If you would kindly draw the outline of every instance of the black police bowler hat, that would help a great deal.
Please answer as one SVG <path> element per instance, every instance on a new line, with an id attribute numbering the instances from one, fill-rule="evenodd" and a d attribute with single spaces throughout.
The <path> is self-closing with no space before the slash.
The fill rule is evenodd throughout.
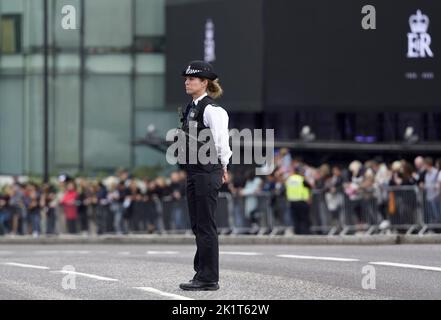
<path id="1" fill-rule="evenodd" d="M 206 78 L 210 80 L 214 80 L 218 78 L 217 74 L 215 72 L 214 74 L 213 66 L 209 63 L 202 61 L 197 60 L 189 63 L 187 67 L 183 70 L 182 75 L 183 76 L 190 76 L 202 78 Z"/>

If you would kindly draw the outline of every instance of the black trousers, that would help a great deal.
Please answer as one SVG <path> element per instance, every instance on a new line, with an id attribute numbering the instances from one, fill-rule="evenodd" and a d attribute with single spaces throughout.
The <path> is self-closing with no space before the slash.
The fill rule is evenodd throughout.
<path id="1" fill-rule="evenodd" d="M 222 183 L 223 168 L 216 167 L 209 171 L 197 170 L 187 170 L 187 199 L 191 225 L 192 230 L 196 237 L 197 250 L 194 259 L 194 269 L 196 273 L 194 279 L 209 282 L 219 282 L 219 252 L 218 237 L 215 213 L 216 212 L 218 193 Z"/>
<path id="2" fill-rule="evenodd" d="M 291 201 L 291 213 L 294 226 L 294 230 L 295 234 L 311 234 L 310 227 L 309 206 L 307 202 L 303 201 Z"/>

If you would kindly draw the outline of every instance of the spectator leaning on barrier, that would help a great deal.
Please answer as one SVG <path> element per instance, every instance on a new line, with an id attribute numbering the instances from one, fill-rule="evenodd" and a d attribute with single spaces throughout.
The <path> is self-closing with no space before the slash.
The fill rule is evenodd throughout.
<path id="1" fill-rule="evenodd" d="M 379 200 L 379 208 L 380 214 L 383 220 L 381 223 L 381 228 L 385 229 L 389 227 L 388 215 L 387 214 L 389 194 L 387 187 L 389 183 L 390 177 L 390 173 L 385 163 L 381 163 L 379 166 L 377 171 L 375 175 L 375 184 L 379 187 L 380 191 L 379 197 L 378 202 Z"/>
<path id="2" fill-rule="evenodd" d="M 242 212 L 243 205 L 242 204 L 242 199 L 240 196 L 240 192 L 244 186 L 245 182 L 242 171 L 237 171 L 234 173 L 230 173 L 229 178 L 230 181 L 229 188 L 233 197 L 233 212 L 234 226 L 240 228 L 244 226 L 244 218 Z"/>
<path id="3" fill-rule="evenodd" d="M 412 175 L 412 169 L 411 165 L 407 162 L 403 160 L 404 161 L 396 161 L 393 163 L 392 170 L 392 175 L 389 184 L 391 186 L 411 185 L 415 185 L 417 183 Z"/>
<path id="4" fill-rule="evenodd" d="M 376 214 L 378 206 L 378 201 L 377 203 L 378 195 L 378 189 L 375 184 L 375 180 L 374 171 L 369 169 L 364 172 L 364 178 L 360 185 L 360 191 L 362 196 L 361 205 L 363 210 L 362 211 L 364 214 L 361 215 L 360 220 L 361 223 L 373 224 L 377 224 L 377 218 Z"/>
<path id="5" fill-rule="evenodd" d="M 282 177 L 282 172 L 276 169 L 273 173 L 267 176 L 262 188 L 262 191 L 270 194 L 270 205 L 272 209 L 273 215 L 275 220 L 273 225 L 284 225 L 284 216 L 286 208 L 285 194 L 285 190 L 284 181 Z"/>
<path id="6" fill-rule="evenodd" d="M 438 192 L 437 187 L 439 172 L 437 168 L 433 166 L 433 158 L 429 157 L 424 158 L 425 170 L 424 188 L 426 193 L 427 213 L 428 222 L 433 223 L 437 222 L 440 218 L 441 212 L 440 204 L 438 200 Z"/>
<path id="7" fill-rule="evenodd" d="M 169 193 L 174 203 L 173 208 L 173 216 L 175 227 L 175 229 L 185 229 L 185 220 L 183 207 L 185 204 L 183 197 L 183 191 L 185 188 L 185 186 L 180 179 L 179 172 L 176 171 L 171 173 L 170 179 L 171 181 L 169 187 Z"/>
<path id="8" fill-rule="evenodd" d="M 147 216 L 148 212 L 146 211 L 147 197 L 146 191 L 147 193 L 147 187 L 142 183 L 138 180 L 135 181 L 138 186 L 139 191 L 135 196 L 135 200 L 133 204 L 133 211 L 134 231 L 138 231 L 145 232 L 148 228 L 148 218 Z"/>
<path id="9" fill-rule="evenodd" d="M 296 234 L 310 234 L 310 219 L 309 215 L 310 193 L 311 186 L 305 179 L 303 175 L 303 168 L 299 166 L 294 168 L 294 174 L 288 177 L 286 181 L 286 196 L 288 201 L 290 202 L 292 219 L 294 224 L 294 230 Z"/>
<path id="10" fill-rule="evenodd" d="M 159 214 L 158 209 L 158 203 L 160 200 L 160 194 L 159 187 L 157 184 L 156 178 L 155 180 L 151 180 L 148 184 L 147 189 L 147 209 L 148 215 L 154 219 L 156 219 L 157 218 Z"/>
<path id="11" fill-rule="evenodd" d="M 55 225 L 56 227 L 56 208 L 58 204 L 56 196 L 56 192 L 53 186 L 49 184 L 43 184 L 42 191 L 40 201 L 40 205 L 44 215 L 46 219 L 46 234 L 55 234 L 56 230 Z"/>
<path id="12" fill-rule="evenodd" d="M 281 148 L 279 152 L 275 155 L 275 163 L 278 168 L 285 174 L 288 174 L 291 169 L 291 164 L 292 160 L 291 155 L 288 149 L 286 148 Z"/>
<path id="13" fill-rule="evenodd" d="M 270 203 L 271 207 L 274 207 L 276 202 L 276 194 L 275 190 L 276 186 L 276 179 L 274 175 L 274 173 L 273 173 L 269 175 L 268 175 L 264 181 L 263 183 L 262 190 L 263 192 L 268 193 L 269 193 L 270 197 Z"/>
<path id="14" fill-rule="evenodd" d="M 28 223 L 28 233 L 32 233 L 33 237 L 38 237 L 40 234 L 40 224 L 41 218 L 40 213 L 41 215 L 40 206 L 40 195 L 36 184 L 30 183 L 27 189 L 27 207 L 29 220 Z"/>
<path id="15" fill-rule="evenodd" d="M 357 160 L 353 160 L 349 165 L 349 170 L 351 175 L 350 177 L 350 181 L 344 183 L 344 187 L 345 193 L 349 200 L 349 211 L 354 214 L 353 218 L 356 218 L 355 224 L 360 225 L 361 221 L 362 209 L 361 205 L 362 195 L 362 190 L 359 188 L 364 178 L 363 166 L 361 162 Z"/>
<path id="16" fill-rule="evenodd" d="M 23 221 L 23 216 L 25 215 L 24 210 L 24 194 L 22 186 L 15 178 L 14 183 L 11 185 L 10 194 L 11 221 L 12 225 L 11 226 L 11 235 L 23 234 L 21 226 Z"/>
<path id="17" fill-rule="evenodd" d="M 327 182 L 330 178 L 330 168 L 328 164 L 322 164 L 315 173 L 315 184 L 314 186 L 315 188 L 323 190 L 325 187 Z"/>
<path id="18" fill-rule="evenodd" d="M 276 221 L 274 222 L 280 225 L 290 225 L 290 215 L 291 217 L 290 209 L 287 205 L 286 196 L 286 190 L 285 183 L 286 179 L 284 177 L 282 172 L 275 171 L 274 174 L 276 180 L 275 189 L 276 201 L 276 205 L 273 209 L 274 214 Z"/>
<path id="19" fill-rule="evenodd" d="M 329 164 L 325 163 L 318 168 L 313 170 L 313 181 L 310 183 L 314 190 L 311 194 L 311 205 L 314 204 L 313 211 L 311 209 L 311 213 L 314 214 L 316 224 L 320 225 L 324 224 L 326 220 L 326 216 L 328 212 L 325 201 L 323 201 L 323 198 L 326 186 L 330 178 L 330 169 Z"/>
<path id="20" fill-rule="evenodd" d="M 66 219 L 67 229 L 69 233 L 73 234 L 77 233 L 77 221 L 78 217 L 77 206 L 77 195 L 75 181 L 69 180 L 66 185 L 66 190 L 60 203 L 64 208 L 65 217 Z"/>
<path id="21" fill-rule="evenodd" d="M 140 230 L 143 231 L 147 231 L 147 233 L 153 233 L 156 228 L 156 221 L 155 214 L 156 210 L 151 211 L 151 200 L 149 195 L 149 191 L 150 179 L 146 177 L 136 180 L 137 184 L 141 191 L 141 196 L 137 198 L 140 200 L 139 207 L 134 211 L 139 210 L 139 219 L 141 223 Z"/>
<path id="22" fill-rule="evenodd" d="M 343 192 L 343 182 L 342 169 L 337 165 L 332 166 L 332 176 L 327 182 L 325 186 L 326 193 L 325 194 L 325 199 L 327 208 L 331 214 L 332 224 L 336 227 L 341 227 L 340 220 L 340 216 L 344 201 Z"/>
<path id="23" fill-rule="evenodd" d="M 9 202 L 9 196 L 7 192 L 6 188 L 5 187 L 5 192 L 0 192 L 0 235 L 3 235 L 9 232 L 10 211 Z"/>
<path id="24" fill-rule="evenodd" d="M 102 234 L 107 231 L 107 222 L 109 211 L 109 202 L 107 196 L 108 192 L 106 187 L 101 180 L 100 182 L 99 180 L 98 186 L 98 190 L 96 195 L 97 199 L 97 212 L 96 216 L 97 220 L 97 232 L 98 234 Z"/>
<path id="25" fill-rule="evenodd" d="M 113 213 L 113 226 L 116 234 L 121 235 L 125 230 L 123 219 L 123 213 L 124 209 L 123 205 L 126 194 L 126 189 L 123 181 L 120 181 L 116 186 L 110 193 L 109 196 L 111 204 L 110 208 Z"/>
<path id="26" fill-rule="evenodd" d="M 117 170 L 116 175 L 119 181 L 123 182 L 126 188 L 129 188 L 129 186 L 131 182 L 132 178 L 129 172 L 125 169 L 121 169 L 123 168 Z"/>
<path id="27" fill-rule="evenodd" d="M 97 214 L 98 200 L 97 195 L 99 188 L 98 183 L 95 181 L 91 181 L 88 185 L 88 197 L 87 197 L 89 209 L 89 223 L 91 231 L 95 234 L 97 233 L 97 227 L 98 223 Z"/>
<path id="28" fill-rule="evenodd" d="M 437 159 L 436 164 L 436 165 L 438 172 L 437 184 L 436 188 L 437 192 L 437 196 L 436 200 L 438 205 L 438 222 L 440 222 L 441 224 L 441 159 Z"/>
<path id="29" fill-rule="evenodd" d="M 250 233 L 257 233 L 259 225 L 260 218 L 260 214 L 258 206 L 258 200 L 257 195 L 261 190 L 262 184 L 262 180 L 260 177 L 256 176 L 253 170 L 250 170 L 247 175 L 245 184 L 244 188 L 240 191 L 240 195 L 245 198 L 245 217 L 250 220 L 252 229 Z"/>
<path id="30" fill-rule="evenodd" d="M 132 180 L 130 186 L 131 201 L 130 206 L 130 226 L 132 231 L 138 232 L 144 230 L 143 203 L 142 204 L 143 197 L 143 193 L 136 180 Z"/>
<path id="31" fill-rule="evenodd" d="M 78 213 L 80 224 L 80 229 L 83 234 L 87 234 L 89 231 L 89 227 L 88 206 L 89 202 L 88 198 L 89 198 L 87 181 L 86 180 L 81 178 L 79 181 L 78 186 L 79 184 L 77 199 L 78 209 Z"/>
<path id="32" fill-rule="evenodd" d="M 417 156 L 414 160 L 415 172 L 413 173 L 413 177 L 419 186 L 423 186 L 425 177 L 425 173 L 424 158 L 421 156 Z"/>

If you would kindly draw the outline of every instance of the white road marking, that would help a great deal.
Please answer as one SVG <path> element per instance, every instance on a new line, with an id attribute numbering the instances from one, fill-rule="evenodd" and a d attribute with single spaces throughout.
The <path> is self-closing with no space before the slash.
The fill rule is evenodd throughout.
<path id="1" fill-rule="evenodd" d="M 11 262 L 7 262 L 2 264 L 7 265 L 20 267 L 27 268 L 41 269 L 45 269 L 46 270 L 51 268 L 44 266 L 42 266 L 26 264 Z"/>
<path id="2" fill-rule="evenodd" d="M 399 267 L 404 268 L 419 269 L 423 270 L 436 271 L 441 272 L 441 267 L 425 266 L 421 265 L 405 264 L 400 263 L 384 262 L 369 262 L 370 264 L 388 266 Z"/>
<path id="3" fill-rule="evenodd" d="M 150 287 L 135 287 L 133 288 L 156 294 L 163 296 L 168 297 L 179 300 L 194 300 L 194 299 L 187 297 L 175 294 L 164 292 L 160 290 Z"/>
<path id="4" fill-rule="evenodd" d="M 244 255 L 249 256 L 262 255 L 262 253 L 250 252 L 245 252 L 229 251 L 222 251 L 218 252 L 221 254 L 232 255 Z"/>
<path id="5" fill-rule="evenodd" d="M 61 270 L 59 271 L 52 271 L 50 272 L 57 273 L 71 274 L 75 275 L 82 276 L 98 280 L 107 281 L 118 281 L 120 280 L 101 276 L 100 276 L 92 274 L 83 273 L 74 271 L 65 270 Z"/>
<path id="6" fill-rule="evenodd" d="M 62 253 L 67 254 L 89 254 L 90 252 L 91 251 L 81 250 L 64 250 L 66 251 L 61 251 Z"/>
<path id="7" fill-rule="evenodd" d="M 176 251 L 147 251 L 147 254 L 178 254 L 178 252 Z"/>
<path id="8" fill-rule="evenodd" d="M 347 258 L 327 257 L 315 256 L 295 255 L 277 255 L 277 257 L 289 258 L 302 259 L 319 260 L 334 261 L 349 262 L 360 261 L 359 259 Z"/>
<path id="9" fill-rule="evenodd" d="M 55 254 L 61 252 L 57 250 L 38 250 L 33 252 L 35 253 L 33 254 Z"/>
<path id="10" fill-rule="evenodd" d="M 130 252 L 128 251 L 121 251 L 123 252 L 118 252 L 119 255 L 130 255 Z"/>

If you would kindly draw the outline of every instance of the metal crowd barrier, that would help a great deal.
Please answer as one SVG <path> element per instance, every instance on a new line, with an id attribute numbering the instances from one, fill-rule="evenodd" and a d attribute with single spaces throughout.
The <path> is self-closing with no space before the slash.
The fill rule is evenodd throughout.
<path id="1" fill-rule="evenodd" d="M 187 198 L 183 197 L 179 199 L 174 199 L 169 197 L 164 199 L 160 202 L 159 209 L 159 215 L 162 222 L 161 225 L 160 232 L 169 234 L 176 233 L 185 233 L 192 234 L 190 218 L 188 211 Z M 233 208 L 231 195 L 228 193 L 219 193 L 216 214 L 216 219 L 218 230 L 221 234 L 231 233 L 233 224 L 231 213 Z"/>
<path id="2" fill-rule="evenodd" d="M 326 197 L 331 195 L 320 190 L 314 190 L 312 199 L 311 214 L 312 223 L 311 230 L 317 232 L 331 234 L 339 233 L 343 235 L 348 233 L 363 232 L 369 234 L 376 232 L 382 232 L 384 228 L 389 228 L 393 230 L 403 230 L 409 234 L 415 231 L 422 225 L 421 212 L 421 202 L 418 188 L 415 186 L 406 186 L 392 187 L 387 186 L 377 189 L 364 190 L 356 197 L 351 198 L 343 193 L 334 194 L 333 197 L 339 196 L 341 198 L 338 205 L 334 205 L 331 211 L 327 204 Z"/>
<path id="3" fill-rule="evenodd" d="M 271 235 L 280 235 L 285 234 L 290 231 L 292 234 L 293 230 L 293 224 L 291 214 L 291 210 L 290 205 L 286 198 L 284 194 L 279 195 L 274 195 L 271 200 L 272 206 L 272 228 Z"/>
<path id="4" fill-rule="evenodd" d="M 219 193 L 218 202 L 216 213 L 216 220 L 219 233 L 224 234 L 242 234 L 257 233 L 261 234 L 268 233 L 272 230 L 273 224 L 273 218 L 271 202 L 271 198 L 269 193 L 262 193 L 254 195 L 244 196 L 234 196 L 229 193 Z M 161 200 L 160 211 L 160 215 L 163 227 L 162 232 L 167 233 L 191 233 L 191 228 L 186 197 L 177 200 L 169 198 Z M 176 223 L 182 218 L 185 223 Z"/>
<path id="5" fill-rule="evenodd" d="M 441 190 L 436 186 L 429 186 L 424 189 L 420 192 L 421 212 L 420 214 L 422 222 L 422 227 L 418 234 L 422 234 L 421 235 L 430 230 L 441 230 Z"/>
<path id="6" fill-rule="evenodd" d="M 428 202 L 419 188 L 415 186 L 385 186 L 377 190 L 373 189 L 365 190 L 356 198 L 351 198 L 342 192 L 332 193 L 325 190 L 313 190 L 311 196 L 310 210 L 311 232 L 317 234 L 325 234 L 329 235 L 338 234 L 344 235 L 359 232 L 370 234 L 375 232 L 394 231 L 404 231 L 409 234 L 418 230 L 423 233 L 432 228 L 441 228 L 441 210 L 438 216 L 440 220 L 433 220 Z M 218 227 L 221 233 L 246 234 L 283 234 L 292 229 L 292 221 L 290 204 L 284 195 L 276 196 L 266 192 L 253 195 L 239 196 L 226 193 L 219 195 L 218 207 L 216 215 Z M 186 200 L 184 198 L 177 201 L 162 201 L 162 218 L 165 232 L 189 232 L 190 228 Z M 181 229 L 174 225 L 175 214 L 171 213 L 178 208 L 182 210 L 185 222 Z"/>
<path id="7" fill-rule="evenodd" d="M 378 189 L 365 190 L 355 198 L 351 198 L 342 192 L 332 193 L 326 190 L 312 190 L 310 206 L 310 212 L 311 232 L 317 234 L 347 234 L 359 232 L 367 233 L 404 231 L 408 234 L 417 232 L 423 234 L 430 230 L 441 230 L 441 197 L 438 189 L 423 190 L 416 186 L 384 186 Z M 216 217 L 218 229 L 221 234 L 284 234 L 293 227 L 290 204 L 284 194 L 277 196 L 268 192 L 262 192 L 258 194 L 244 196 L 232 195 L 228 193 L 219 193 Z M 133 203 L 132 215 L 124 219 L 129 223 L 128 228 L 130 232 L 147 232 L 153 226 L 155 232 L 164 233 L 192 233 L 186 198 L 176 199 L 169 198 L 160 199 L 156 198 L 149 201 L 138 201 Z M 99 230 L 103 232 L 110 232 L 114 231 L 113 219 L 114 215 L 108 206 L 98 206 L 95 220 Z"/>
<path id="8" fill-rule="evenodd" d="M 191 229 L 190 219 L 188 213 L 187 198 L 183 197 L 179 199 L 166 198 L 160 201 L 160 215 L 162 222 L 162 227 L 160 231 L 170 233 L 182 233 L 187 231 Z"/>
<path id="9" fill-rule="evenodd" d="M 374 190 L 362 191 L 356 198 L 351 198 L 345 194 L 343 194 L 342 225 L 343 229 L 339 234 L 346 234 L 349 232 L 361 232 L 372 233 L 377 225 L 381 222 L 381 217 L 378 205 L 378 198 L 374 196 L 373 192 Z"/>
<path id="10" fill-rule="evenodd" d="M 216 220 L 218 231 L 222 234 L 228 234 L 232 232 L 233 218 L 231 213 L 233 210 L 233 199 L 230 193 L 222 192 L 219 194 L 217 207 L 216 212 Z"/>
<path id="11" fill-rule="evenodd" d="M 324 234 L 334 234 L 338 232 L 341 228 L 342 208 L 343 201 L 342 200 L 343 195 L 339 193 L 332 194 L 333 200 L 334 202 L 341 201 L 335 207 L 329 208 L 326 198 L 331 195 L 323 190 L 314 189 L 311 193 L 310 217 L 311 219 L 311 232 L 315 233 Z"/>
<path id="12" fill-rule="evenodd" d="M 385 208 L 387 220 L 390 221 L 392 229 L 401 230 L 406 230 L 406 234 L 410 234 L 414 231 L 420 228 L 423 224 L 422 218 L 421 193 L 417 186 L 390 186 L 384 188 L 387 193 L 387 204 Z"/>
<path id="13" fill-rule="evenodd" d="M 379 189 L 364 190 L 355 198 L 351 198 L 342 192 L 332 193 L 318 189 L 312 190 L 310 208 L 311 232 L 317 234 L 326 234 L 330 235 L 337 234 L 344 235 L 359 232 L 370 234 L 387 230 L 394 231 L 404 231 L 409 234 L 419 229 L 423 233 L 428 229 L 441 227 L 439 223 L 428 224 L 428 213 L 423 217 L 423 205 L 427 206 L 427 201 L 423 201 L 422 194 L 417 186 L 386 186 Z M 282 203 L 285 211 L 289 213 L 289 203 L 283 196 L 277 200 Z M 279 227 L 276 222 L 275 227 Z M 441 219 L 441 210 L 439 216 Z"/>
<path id="14" fill-rule="evenodd" d="M 265 234 L 271 232 L 273 225 L 273 218 L 270 193 L 263 193 L 243 196 L 237 196 L 239 195 L 232 196 L 233 207 L 232 216 L 233 227 L 232 234 L 246 234 L 250 233 L 255 234 Z"/>
<path id="15" fill-rule="evenodd" d="M 326 199 L 326 191 L 316 189 L 311 191 L 311 199 L 309 207 L 310 231 L 317 234 L 335 234 L 342 230 L 342 218 L 343 202 L 336 208 L 329 208 Z M 273 198 L 272 222 L 272 230 L 271 234 L 285 234 L 293 230 L 292 213 L 290 203 L 286 198 L 284 194 L 283 194 Z M 342 197 L 341 193 L 336 196 Z"/>
<path id="16" fill-rule="evenodd" d="M 120 226 L 123 231 L 130 231 L 130 233 L 137 233 L 154 232 L 163 229 L 160 213 L 160 199 L 155 198 L 149 201 L 141 200 L 132 201 L 130 211 L 130 215 L 126 216 L 126 214 L 123 210 L 120 222 Z M 115 227 L 115 217 L 116 213 L 111 205 L 97 205 L 92 210 L 92 214 L 89 214 L 89 219 L 95 226 L 97 232 L 102 234 L 105 233 L 112 233 L 116 232 Z"/>

